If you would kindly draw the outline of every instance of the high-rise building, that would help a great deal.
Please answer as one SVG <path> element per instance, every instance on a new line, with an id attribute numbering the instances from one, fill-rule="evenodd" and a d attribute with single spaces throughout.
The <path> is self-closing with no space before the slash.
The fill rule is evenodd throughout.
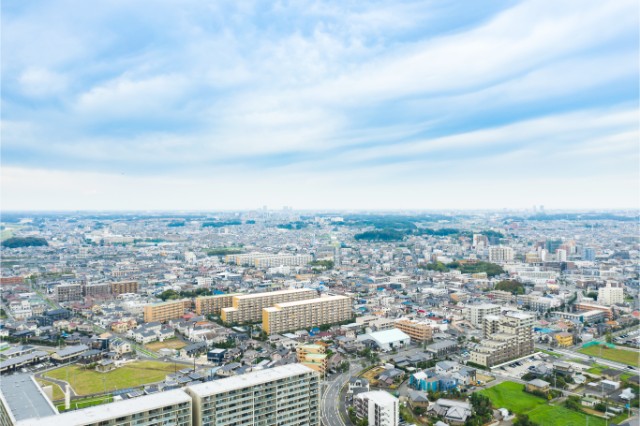
<path id="1" fill-rule="evenodd" d="M 319 426 L 321 418 L 320 405 L 320 377 L 317 372 L 301 364 L 291 364 L 208 382 L 187 387 L 186 392 L 193 398 L 193 426 L 272 425 L 285 426 L 302 425 Z"/>
<path id="2" fill-rule="evenodd" d="M 586 261 L 595 261 L 596 257 L 596 252 L 594 248 L 590 247 L 584 247 L 582 255 L 582 259 Z"/>
<path id="3" fill-rule="evenodd" d="M 489 249 L 489 262 L 504 263 L 513 261 L 514 257 L 513 249 L 511 247 L 501 246 L 490 246 Z"/>
<path id="4" fill-rule="evenodd" d="M 147 322 L 156 322 L 154 321 L 163 322 L 172 319 L 177 319 L 184 315 L 186 309 L 191 305 L 191 301 L 187 299 L 175 300 L 163 302 L 162 303 L 150 304 L 144 306 L 144 321 Z"/>
<path id="5" fill-rule="evenodd" d="M 195 310 L 198 315 L 220 315 L 222 308 L 232 307 L 233 296 L 238 295 L 238 292 L 233 294 L 227 294 L 211 296 L 197 297 L 195 300 Z"/>
<path id="6" fill-rule="evenodd" d="M 351 319 L 353 317 L 350 298 L 345 296 L 326 296 L 318 298 L 309 299 L 292 302 L 287 302 L 275 304 L 274 306 L 263 309 L 263 317 L 262 327 L 265 332 L 269 334 L 278 333 L 340 322 Z"/>
<path id="7" fill-rule="evenodd" d="M 558 239 L 553 239 L 555 240 L 546 240 L 545 243 L 545 248 L 548 254 L 549 253 L 554 254 L 559 249 L 562 244 L 562 240 Z"/>
<path id="8" fill-rule="evenodd" d="M 470 362 L 484 366 L 489 367 L 531 354 L 534 348 L 533 337 L 533 316 L 519 311 L 509 312 L 502 316 L 494 315 L 486 315 L 483 319 L 483 339 L 479 346 L 471 353 Z"/>
<path id="9" fill-rule="evenodd" d="M 603 305 L 610 306 L 614 304 L 619 304 L 624 303 L 624 288 L 620 285 L 613 285 L 608 281 L 606 285 L 607 286 L 598 288 L 598 302 Z"/>
<path id="10" fill-rule="evenodd" d="M 353 398 L 356 416 L 360 419 L 366 419 L 369 426 L 397 426 L 399 423 L 399 399 L 385 391 L 371 391 L 358 394 Z"/>
<path id="11" fill-rule="evenodd" d="M 478 305 L 470 305 L 466 307 L 468 314 L 468 319 L 473 325 L 478 327 L 482 326 L 483 322 L 483 318 L 487 315 L 496 315 L 500 313 L 500 306 L 491 304 L 480 304 Z"/>
<path id="12" fill-rule="evenodd" d="M 232 306 L 221 309 L 221 320 L 227 323 L 242 323 L 259 322 L 262 318 L 262 309 L 273 306 L 278 303 L 302 300 L 314 298 L 318 295 L 317 291 L 310 289 L 291 289 L 278 291 L 237 295 L 232 297 Z"/>

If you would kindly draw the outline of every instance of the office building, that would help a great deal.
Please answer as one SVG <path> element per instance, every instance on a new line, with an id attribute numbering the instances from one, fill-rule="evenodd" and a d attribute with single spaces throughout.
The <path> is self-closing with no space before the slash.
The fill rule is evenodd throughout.
<path id="1" fill-rule="evenodd" d="M 403 318 L 395 321 L 394 327 L 402 331 L 410 336 L 411 340 L 418 342 L 423 342 L 432 340 L 432 336 L 433 332 L 432 327 L 426 323 L 408 319 Z"/>
<path id="2" fill-rule="evenodd" d="M 323 297 L 275 304 L 274 306 L 263 309 L 262 322 L 262 328 L 267 334 L 279 333 L 314 327 L 326 324 L 331 324 L 341 322 L 352 318 L 351 302 L 349 297 L 343 296 L 327 296 Z"/>
<path id="3" fill-rule="evenodd" d="M 471 305 L 467 306 L 467 312 L 469 321 L 476 327 L 481 327 L 483 323 L 483 320 L 486 315 L 496 315 L 500 313 L 500 308 L 498 305 L 488 304 L 481 304 L 479 305 Z"/>
<path id="4" fill-rule="evenodd" d="M 115 282 L 111 283 L 111 292 L 114 297 L 121 294 L 134 293 L 138 292 L 138 281 L 122 281 L 120 282 Z"/>
<path id="5" fill-rule="evenodd" d="M 193 421 L 192 404 L 192 398 L 182 390 L 170 390 L 111 403 L 82 409 L 42 418 L 34 418 L 18 422 L 16 426 L 50 426 L 54 425 L 75 426 L 147 426 L 158 425 L 191 426 Z"/>
<path id="6" fill-rule="evenodd" d="M 83 300 L 82 284 L 59 284 L 55 289 L 56 300 L 60 303 L 67 302 L 79 301 Z"/>
<path id="7" fill-rule="evenodd" d="M 610 306 L 616 304 L 620 304 L 624 303 L 624 288 L 620 285 L 613 285 L 609 282 L 607 282 L 606 286 L 598 288 L 598 303 L 606 306 Z"/>
<path id="8" fill-rule="evenodd" d="M 321 343 L 316 343 L 314 344 L 302 344 L 296 347 L 296 353 L 298 362 L 318 372 L 323 377 L 325 376 L 328 364 L 328 356 L 326 353 L 326 345 Z"/>
<path id="9" fill-rule="evenodd" d="M 185 311 L 191 304 L 190 300 L 182 299 L 184 300 L 175 300 L 152 304 L 148 304 L 144 306 L 144 322 L 164 322 L 171 319 L 176 319 L 181 317 L 184 315 Z"/>
<path id="10" fill-rule="evenodd" d="M 262 318 L 262 309 L 273 306 L 278 303 L 296 301 L 314 298 L 318 296 L 317 291 L 310 289 L 290 289 L 278 291 L 237 295 L 233 296 L 231 307 L 221 309 L 221 318 L 224 322 L 233 324 L 250 323 L 259 322 Z"/>
<path id="11" fill-rule="evenodd" d="M 233 294 L 226 294 L 220 295 L 199 297 L 195 299 L 195 312 L 199 315 L 220 315 L 222 308 L 232 307 L 233 303 L 233 296 L 238 295 L 238 293 Z"/>
<path id="12" fill-rule="evenodd" d="M 207 382 L 187 387 L 186 391 L 193 399 L 193 426 L 270 425 L 286 426 L 301 425 L 319 426 L 321 418 L 320 409 L 320 377 L 317 372 L 301 364 L 292 364 Z"/>
<path id="13" fill-rule="evenodd" d="M 483 340 L 475 350 L 471 352 L 470 361 L 483 366 L 489 367 L 531 354 L 534 348 L 533 339 L 533 316 L 519 311 L 513 311 L 501 316 L 495 315 L 488 315 L 483 318 Z"/>
<path id="14" fill-rule="evenodd" d="M 369 426 L 397 426 L 399 423 L 399 399 L 385 391 L 371 391 L 357 394 L 353 400 L 356 416 L 360 419 L 366 419 Z"/>
<path id="15" fill-rule="evenodd" d="M 489 248 L 489 262 L 500 263 L 512 262 L 514 258 L 514 253 L 512 248 L 503 246 L 493 246 Z"/>

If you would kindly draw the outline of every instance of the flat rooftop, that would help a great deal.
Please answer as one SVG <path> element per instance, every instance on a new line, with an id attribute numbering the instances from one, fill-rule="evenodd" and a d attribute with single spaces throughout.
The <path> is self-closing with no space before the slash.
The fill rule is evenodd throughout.
<path id="1" fill-rule="evenodd" d="M 44 394 L 40 387 L 30 375 L 26 374 L 13 374 L 15 375 L 3 376 L 0 382 L 0 397 L 4 405 L 7 409 L 14 422 L 28 419 L 46 417 L 57 414 L 57 412 L 51 403 Z"/>
<path id="2" fill-rule="evenodd" d="M 296 306 L 307 304 L 322 303 L 332 301 L 348 299 L 348 297 L 344 296 L 334 295 L 336 296 L 327 296 L 310 299 L 306 299 L 298 301 L 287 302 L 277 303 L 275 307 L 283 308 L 287 307 Z"/>
<path id="3" fill-rule="evenodd" d="M 292 294 L 312 291 L 314 292 L 316 291 L 311 289 L 305 288 L 295 289 L 282 290 L 267 292 L 255 293 L 243 294 L 235 297 L 239 299 L 244 299 L 257 298 L 277 295 Z"/>
<path id="4" fill-rule="evenodd" d="M 213 381 L 186 387 L 189 391 L 201 397 L 205 397 L 234 390 L 246 388 L 286 378 L 315 371 L 301 364 L 291 364 L 289 365 L 271 368 Z"/>

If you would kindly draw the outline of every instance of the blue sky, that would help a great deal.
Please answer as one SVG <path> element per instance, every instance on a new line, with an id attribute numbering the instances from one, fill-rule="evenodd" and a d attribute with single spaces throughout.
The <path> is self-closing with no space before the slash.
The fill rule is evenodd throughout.
<path id="1" fill-rule="evenodd" d="M 638 5 L 636 0 L 524 1 L 449 2 L 341 1 L 252 2 L 248 1 L 62 1 L 2 1 L 2 209 L 11 210 L 247 209 L 261 206 L 315 209 L 362 209 L 529 208 L 536 203 L 551 208 L 637 208 L 639 204 Z"/>

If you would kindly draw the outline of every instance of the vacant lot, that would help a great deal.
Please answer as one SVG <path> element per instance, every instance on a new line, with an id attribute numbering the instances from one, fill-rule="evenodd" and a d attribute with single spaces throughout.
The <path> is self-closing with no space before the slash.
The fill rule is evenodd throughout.
<path id="1" fill-rule="evenodd" d="M 78 395 L 86 395 L 95 393 L 108 392 L 116 390 L 139 386 L 164 380 L 166 375 L 174 372 L 175 368 L 174 364 L 154 361 L 140 361 L 127 364 L 126 365 L 108 373 L 99 373 L 92 370 L 87 370 L 76 365 L 60 368 L 46 373 L 47 377 L 68 381 Z"/>
<path id="2" fill-rule="evenodd" d="M 527 414 L 532 421 L 541 425 L 550 426 L 563 426 L 571 424 L 578 425 L 586 424 L 587 418 L 586 414 L 573 411 L 561 406 L 549 405 L 546 400 L 524 392 L 523 393 L 524 385 L 512 382 L 505 382 L 491 388 L 483 390 L 480 393 L 490 398 L 494 408 L 506 408 L 515 413 L 523 414 Z M 590 426 L 605 426 L 605 420 L 592 416 L 588 416 Z"/>
<path id="3" fill-rule="evenodd" d="M 179 350 L 188 344 L 178 339 L 171 339 L 163 342 L 156 342 L 150 343 L 145 345 L 145 348 L 152 351 L 157 351 L 164 348 L 173 349 Z"/>
<path id="4" fill-rule="evenodd" d="M 64 398 L 64 393 L 62 389 L 56 384 L 43 379 L 37 379 L 38 383 L 42 386 L 45 387 L 51 385 L 53 389 L 53 400 L 59 400 Z"/>
<path id="5" fill-rule="evenodd" d="M 378 382 L 375 378 L 377 376 L 385 370 L 383 367 L 375 367 L 371 369 L 362 374 L 362 377 L 366 378 L 369 382 L 371 386 L 376 386 Z"/>
<path id="6" fill-rule="evenodd" d="M 634 351 L 619 349 L 612 349 L 605 346 L 591 346 L 591 347 L 579 349 L 579 352 L 584 354 L 601 358 L 633 366 L 638 366 L 640 361 L 639 353 Z"/>

